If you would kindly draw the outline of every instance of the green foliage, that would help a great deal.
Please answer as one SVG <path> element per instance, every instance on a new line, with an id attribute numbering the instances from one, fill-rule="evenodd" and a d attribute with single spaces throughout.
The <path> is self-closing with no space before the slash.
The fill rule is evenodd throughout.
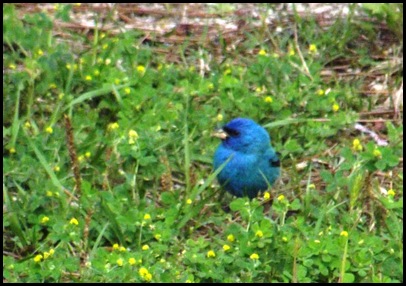
<path id="1" fill-rule="evenodd" d="M 111 35 L 96 28 L 91 39 L 78 33 L 72 33 L 73 42 L 83 45 L 79 48 L 54 37 L 54 23 L 45 12 L 28 14 L 19 19 L 16 5 L 4 4 L 3 9 L 3 212 L 3 277 L 9 282 L 268 282 L 403 282 L 403 177 L 400 158 L 403 158 L 403 125 L 399 122 L 387 123 L 383 132 L 389 144 L 380 147 L 369 137 L 355 137 L 347 132 L 359 118 L 359 113 L 371 109 L 370 101 L 359 92 L 367 80 L 363 76 L 348 81 L 335 75 L 327 79 L 322 75 L 335 59 L 349 60 L 354 68 L 362 69 L 376 63 L 370 52 L 372 47 L 356 40 L 359 36 L 376 38 L 367 27 L 352 25 L 352 14 L 346 19 L 340 19 L 325 31 L 314 19 L 294 17 L 298 35 L 297 43 L 286 31 L 272 38 L 270 45 L 265 27 L 251 32 L 243 46 L 226 52 L 224 62 L 210 61 L 211 72 L 202 76 L 197 70 L 200 53 L 184 44 L 178 54 L 182 61 L 171 63 L 151 45 L 141 44 L 135 49 L 134 42 L 142 43 L 144 35 L 136 31 Z M 282 181 L 262 197 L 254 199 L 223 197 L 215 179 L 218 170 L 211 170 L 212 155 L 219 142 L 210 137 L 211 131 L 238 115 L 253 118 L 268 128 L 276 150 L 280 152 L 283 169 Z M 74 142 L 82 182 L 79 190 L 74 180 L 63 115 L 71 117 Z M 399 17 L 393 6 L 365 4 L 364 8 L 392 23 Z M 71 18 L 72 6 L 60 4 L 55 18 L 68 22 Z M 224 13 L 235 10 L 231 3 L 218 6 Z M 228 214 L 222 210 L 222 201 L 231 207 Z M 247 54 L 246 49 L 260 49 L 256 54 Z M 211 50 L 201 47 L 203 55 L 211 55 Z M 355 48 L 358 53 L 355 60 L 352 53 Z M 304 162 L 306 168 L 294 168 Z"/>
<path id="2" fill-rule="evenodd" d="M 363 3 L 362 5 L 366 12 L 372 15 L 377 17 L 378 19 L 383 20 L 388 24 L 388 27 L 402 39 L 403 37 L 403 3 Z"/>

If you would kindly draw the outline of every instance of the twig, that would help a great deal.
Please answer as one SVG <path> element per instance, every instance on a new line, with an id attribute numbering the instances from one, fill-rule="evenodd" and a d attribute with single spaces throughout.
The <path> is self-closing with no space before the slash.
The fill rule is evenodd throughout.
<path id="1" fill-rule="evenodd" d="M 387 141 L 380 138 L 379 137 L 376 133 L 370 130 L 364 126 L 360 124 L 356 123 L 354 127 L 358 130 L 362 132 L 367 134 L 374 139 L 378 146 L 387 146 L 388 144 L 388 142 Z"/>
<path id="2" fill-rule="evenodd" d="M 310 73 L 310 72 L 306 63 L 299 47 L 297 32 L 297 27 L 295 24 L 294 29 L 294 40 L 297 52 L 298 52 L 299 58 L 300 58 L 306 75 L 312 80 L 313 80 L 313 78 Z"/>
<path id="3" fill-rule="evenodd" d="M 74 144 L 74 140 L 73 131 L 70 118 L 65 114 L 64 116 L 66 129 L 66 133 L 67 145 L 69 153 L 71 159 L 71 163 L 74 175 L 75 182 L 75 186 L 79 196 L 80 196 L 81 192 L 81 179 L 80 174 L 79 165 Z"/>

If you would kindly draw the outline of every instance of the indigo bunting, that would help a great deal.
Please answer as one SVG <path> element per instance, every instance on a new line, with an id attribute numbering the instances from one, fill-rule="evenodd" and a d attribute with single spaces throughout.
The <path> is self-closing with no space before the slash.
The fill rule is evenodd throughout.
<path id="1" fill-rule="evenodd" d="M 213 134 L 223 140 L 217 149 L 214 156 L 214 169 L 219 168 L 225 161 L 229 160 L 221 171 L 217 176 L 219 183 L 230 193 L 238 197 L 247 196 L 250 198 L 256 197 L 259 192 L 267 189 L 280 175 L 280 161 L 275 151 L 271 146 L 270 141 L 270 137 L 265 129 L 252 120 L 245 118 L 236 118 L 227 123 L 224 127 Z"/>

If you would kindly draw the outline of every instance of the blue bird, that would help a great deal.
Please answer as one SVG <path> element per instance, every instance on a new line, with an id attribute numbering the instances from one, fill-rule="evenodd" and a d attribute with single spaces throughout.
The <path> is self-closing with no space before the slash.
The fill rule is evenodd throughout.
<path id="1" fill-rule="evenodd" d="M 223 140 L 217 149 L 214 156 L 214 170 L 218 169 L 225 162 L 229 160 L 217 176 L 219 183 L 230 193 L 238 197 L 248 196 L 250 198 L 256 197 L 259 192 L 267 190 L 269 185 L 273 184 L 280 174 L 280 162 L 276 153 L 270 143 L 270 137 L 265 129 L 252 120 L 245 118 L 236 118 L 227 123 L 224 127 L 213 134 Z"/>

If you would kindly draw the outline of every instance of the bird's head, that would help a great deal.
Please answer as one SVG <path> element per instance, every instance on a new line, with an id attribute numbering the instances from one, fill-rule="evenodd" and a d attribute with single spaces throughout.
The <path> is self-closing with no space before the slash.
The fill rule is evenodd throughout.
<path id="1" fill-rule="evenodd" d="M 246 153 L 253 153 L 260 152 L 264 151 L 268 149 L 270 145 L 270 138 L 268 134 L 265 129 L 252 120 L 245 118 L 237 118 L 232 120 L 225 125 L 214 133 L 213 136 L 220 138 L 224 147 L 231 149 L 235 151 Z"/>

